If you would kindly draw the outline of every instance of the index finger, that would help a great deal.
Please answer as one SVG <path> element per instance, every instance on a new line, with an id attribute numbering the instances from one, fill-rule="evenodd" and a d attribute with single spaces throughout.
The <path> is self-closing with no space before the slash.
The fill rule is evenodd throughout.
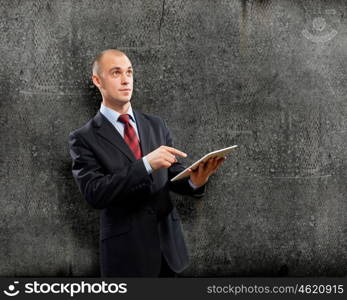
<path id="1" fill-rule="evenodd" d="M 179 150 L 172 147 L 165 146 L 166 150 L 172 154 L 174 155 L 178 155 L 182 157 L 187 157 L 187 154 Z"/>

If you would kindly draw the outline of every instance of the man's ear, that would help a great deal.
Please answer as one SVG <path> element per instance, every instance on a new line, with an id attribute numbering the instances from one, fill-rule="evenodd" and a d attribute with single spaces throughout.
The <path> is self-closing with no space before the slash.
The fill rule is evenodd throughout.
<path id="1" fill-rule="evenodd" d="M 95 86 L 100 89 L 101 87 L 101 82 L 99 76 L 95 75 L 92 75 L 92 80 Z"/>

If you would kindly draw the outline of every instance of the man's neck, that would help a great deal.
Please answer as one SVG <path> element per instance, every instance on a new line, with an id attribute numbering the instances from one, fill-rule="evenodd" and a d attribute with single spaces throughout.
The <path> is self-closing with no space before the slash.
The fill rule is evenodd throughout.
<path id="1" fill-rule="evenodd" d="M 107 107 L 118 112 L 120 114 L 124 114 L 128 112 L 130 105 L 130 101 L 126 103 L 120 105 L 114 104 L 112 104 L 103 100 L 102 104 Z"/>

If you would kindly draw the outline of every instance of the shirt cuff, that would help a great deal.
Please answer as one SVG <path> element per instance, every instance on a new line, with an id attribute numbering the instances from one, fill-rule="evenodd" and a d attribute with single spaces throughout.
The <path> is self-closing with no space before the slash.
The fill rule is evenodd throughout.
<path id="1" fill-rule="evenodd" d="M 199 188 L 198 186 L 197 186 L 192 182 L 190 178 L 189 177 L 188 181 L 191 187 L 195 190 Z"/>
<path id="2" fill-rule="evenodd" d="M 149 175 L 150 174 L 154 171 L 153 170 L 148 161 L 145 155 L 142 159 L 146 169 Z"/>

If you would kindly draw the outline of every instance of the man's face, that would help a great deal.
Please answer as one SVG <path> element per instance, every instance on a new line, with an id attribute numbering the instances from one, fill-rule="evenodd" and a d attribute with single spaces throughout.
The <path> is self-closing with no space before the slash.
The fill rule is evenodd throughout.
<path id="1" fill-rule="evenodd" d="M 132 95 L 133 87 L 133 71 L 131 63 L 129 59 L 124 55 L 117 55 L 113 53 L 106 53 L 102 58 L 100 66 L 99 83 L 100 84 L 99 88 L 104 97 L 115 104 L 121 105 L 126 103 L 130 101 Z"/>

